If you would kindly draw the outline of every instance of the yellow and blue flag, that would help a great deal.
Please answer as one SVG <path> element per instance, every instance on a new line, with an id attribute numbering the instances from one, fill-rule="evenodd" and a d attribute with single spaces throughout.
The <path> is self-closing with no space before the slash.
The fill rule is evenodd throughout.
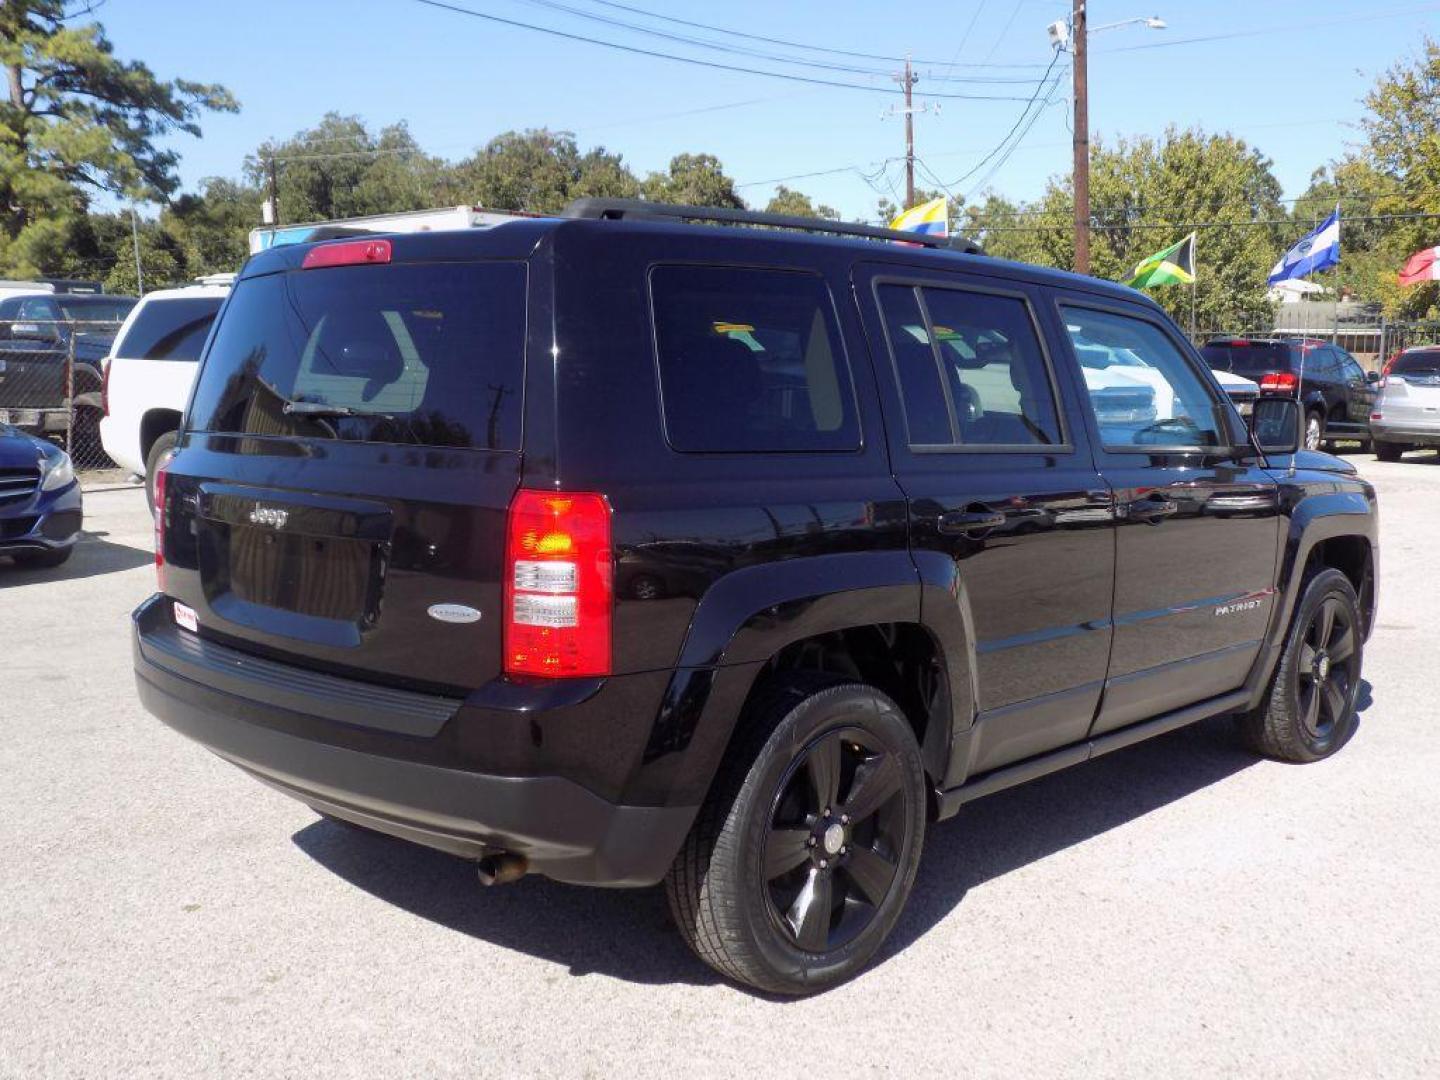
<path id="1" fill-rule="evenodd" d="M 948 236 L 948 220 L 947 199 L 942 196 L 904 211 L 893 219 L 889 226 L 892 230 L 905 231 L 912 231 L 928 235 L 944 237 Z"/>

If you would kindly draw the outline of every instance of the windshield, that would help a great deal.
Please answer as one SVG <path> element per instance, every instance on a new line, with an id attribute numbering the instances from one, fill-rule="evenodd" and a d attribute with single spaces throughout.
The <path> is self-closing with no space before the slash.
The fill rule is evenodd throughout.
<path id="1" fill-rule="evenodd" d="M 519 448 L 525 324 L 525 265 L 523 263 L 405 264 L 302 270 L 253 278 L 237 284 L 206 355 L 192 408 L 194 429 L 215 432 L 498 449 Z"/>

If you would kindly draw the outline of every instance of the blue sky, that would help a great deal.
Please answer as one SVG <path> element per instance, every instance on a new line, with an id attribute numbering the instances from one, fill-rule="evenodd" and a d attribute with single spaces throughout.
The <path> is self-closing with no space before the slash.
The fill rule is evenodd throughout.
<path id="1" fill-rule="evenodd" d="M 875 89 L 824 88 L 631 55 L 398 0 L 252 0 L 226 4 L 175 0 L 109 0 L 98 11 L 121 57 L 143 59 L 159 75 L 225 83 L 243 104 L 239 115 L 205 117 L 203 139 L 175 138 L 186 188 L 209 176 L 238 176 L 243 156 L 267 137 L 286 137 L 332 110 L 360 116 L 374 127 L 405 119 L 423 147 L 446 158 L 460 158 L 502 130 L 544 126 L 574 131 L 582 146 L 604 144 L 643 173 L 682 151 L 715 152 L 752 204 L 768 200 L 775 178 L 858 165 L 871 179 L 848 170 L 789 182 L 850 216 L 872 215 L 879 191 L 904 183 L 899 162 L 874 175 L 903 149 L 903 124 L 880 114 L 897 99 L 879 90 L 896 85 L 880 77 L 785 66 L 784 70 L 860 83 Z M 1440 3 L 1338 0 L 1209 0 L 1091 0 L 1091 26 L 1140 15 L 1159 15 L 1170 25 L 1164 31 L 1132 26 L 1093 36 L 1091 48 L 1091 130 L 1104 137 L 1158 134 L 1170 123 L 1234 132 L 1269 154 L 1288 195 L 1302 191 L 1311 173 L 1355 140 L 1361 98 L 1375 76 L 1399 59 L 1415 56 L 1424 34 L 1440 37 Z M 898 5 L 852 0 L 730 0 L 724 5 L 693 0 L 626 0 L 634 7 L 775 38 L 885 56 L 919 57 L 917 95 L 930 91 L 1029 98 L 1051 57 L 1045 26 L 1069 10 L 1068 0 L 943 0 L 930 15 L 893 16 Z M 952 184 L 998 145 L 1020 116 L 1026 100 L 942 100 L 940 113 L 917 118 L 917 154 L 942 180 Z M 1030 198 L 1070 162 L 1068 75 L 1020 144 L 987 183 L 1009 197 Z M 749 57 L 709 52 L 595 23 L 549 7 L 545 0 L 452 0 L 456 5 L 592 37 L 748 66 L 776 66 Z M 681 34 L 702 34 L 586 0 L 563 0 L 568 6 Z M 886 62 L 808 53 L 731 38 L 730 45 L 879 70 Z M 988 83 L 947 82 L 946 75 L 1018 80 Z M 990 166 L 953 190 L 969 194 Z"/>

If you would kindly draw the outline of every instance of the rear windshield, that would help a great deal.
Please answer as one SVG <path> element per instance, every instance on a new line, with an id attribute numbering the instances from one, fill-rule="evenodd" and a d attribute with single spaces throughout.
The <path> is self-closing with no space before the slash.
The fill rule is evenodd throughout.
<path id="1" fill-rule="evenodd" d="M 275 274 L 242 281 L 236 287 L 205 359 L 192 407 L 192 426 L 201 431 L 491 449 L 519 449 L 526 279 L 522 262 L 340 267 Z"/>
<path id="2" fill-rule="evenodd" d="M 116 347 L 115 355 L 131 359 L 196 361 L 221 302 L 220 297 L 157 299 L 149 302 L 142 308 Z"/>
<path id="3" fill-rule="evenodd" d="M 1270 372 L 1290 370 L 1292 347 L 1283 343 L 1251 343 L 1241 344 L 1209 343 L 1202 348 L 1202 356 L 1212 369 L 1228 371 L 1245 376 Z"/>
<path id="4" fill-rule="evenodd" d="M 132 297 L 86 296 L 62 294 L 55 298 L 65 318 L 78 321 L 122 322 L 138 301 Z"/>
<path id="5" fill-rule="evenodd" d="M 1391 373 L 1399 375 L 1440 375 L 1440 349 L 1404 353 L 1395 360 L 1390 369 Z"/>

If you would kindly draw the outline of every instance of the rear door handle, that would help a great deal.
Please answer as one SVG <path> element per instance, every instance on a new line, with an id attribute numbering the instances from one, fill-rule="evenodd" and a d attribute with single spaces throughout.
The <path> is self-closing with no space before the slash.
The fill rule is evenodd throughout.
<path id="1" fill-rule="evenodd" d="M 978 510 L 974 511 L 950 511 L 939 516 L 937 524 L 938 531 L 947 535 L 963 534 L 1002 527 L 1005 523 L 1005 514 L 1001 511 Z"/>
<path id="2" fill-rule="evenodd" d="M 1133 520 L 1138 520 L 1158 524 L 1164 519 L 1174 515 L 1178 512 L 1179 504 L 1175 500 L 1147 498 L 1128 503 L 1125 508 L 1127 517 Z"/>

